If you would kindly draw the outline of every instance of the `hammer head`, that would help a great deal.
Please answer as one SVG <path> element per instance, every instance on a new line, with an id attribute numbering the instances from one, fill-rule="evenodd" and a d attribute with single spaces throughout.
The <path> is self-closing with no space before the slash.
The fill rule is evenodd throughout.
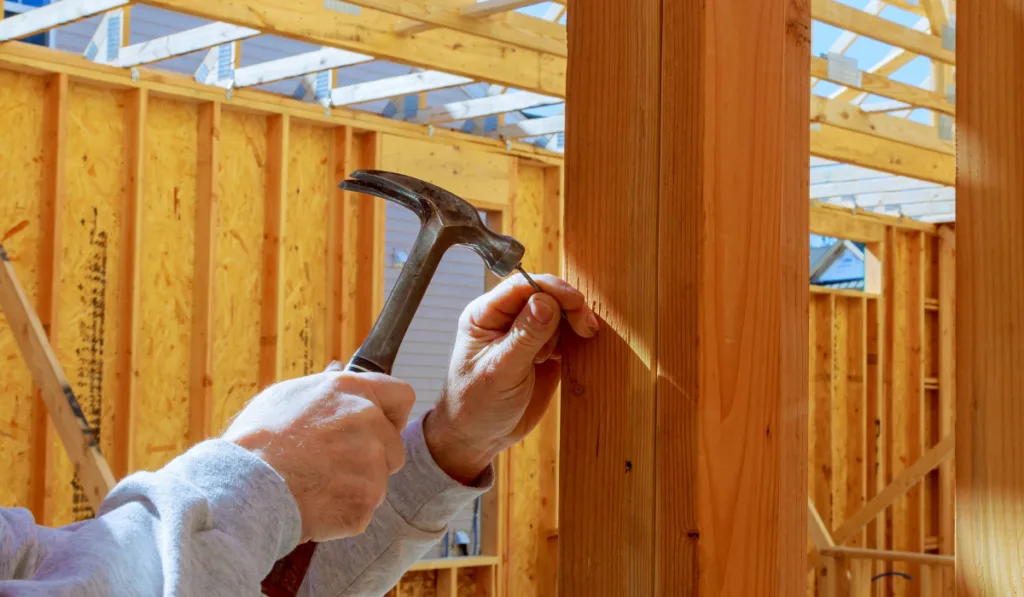
<path id="1" fill-rule="evenodd" d="M 411 210 L 419 216 L 423 230 L 436 235 L 435 242 L 443 244 L 445 248 L 455 245 L 462 245 L 470 248 L 480 255 L 491 272 L 500 277 L 510 275 L 520 263 L 525 252 L 524 246 L 514 238 L 491 231 L 482 221 L 477 210 L 465 200 L 437 186 L 422 180 L 396 173 L 373 170 L 360 170 L 353 173 L 350 180 L 343 181 L 339 186 L 344 190 L 377 196 L 399 204 Z"/>

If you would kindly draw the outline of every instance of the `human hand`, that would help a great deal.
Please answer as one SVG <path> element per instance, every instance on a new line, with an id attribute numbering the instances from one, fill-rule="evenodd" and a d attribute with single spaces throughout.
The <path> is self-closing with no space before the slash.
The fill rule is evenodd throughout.
<path id="1" fill-rule="evenodd" d="M 583 295 L 564 281 L 552 275 L 533 276 L 545 293 L 537 293 L 522 275 L 514 275 L 471 303 L 462 314 L 448 374 L 446 389 L 437 405 L 424 421 L 424 435 L 432 455 L 440 467 L 454 479 L 468 485 L 483 472 L 496 454 L 520 440 L 537 425 L 550 403 L 559 380 L 561 369 L 558 345 L 561 330 L 588 338 L 595 336 L 599 326 Z M 565 311 L 569 325 L 561 326 L 560 309 Z"/>
<path id="2" fill-rule="evenodd" d="M 302 520 L 301 543 L 311 540 L 319 542 L 356 535 L 364 531 L 385 496 L 389 476 L 404 465 L 405 451 L 400 434 L 406 423 L 415 398 L 412 386 L 383 374 L 358 374 L 329 371 L 275 384 L 256 396 L 239 414 L 222 437 L 252 452 L 276 470 L 285 481 L 297 504 Z"/>

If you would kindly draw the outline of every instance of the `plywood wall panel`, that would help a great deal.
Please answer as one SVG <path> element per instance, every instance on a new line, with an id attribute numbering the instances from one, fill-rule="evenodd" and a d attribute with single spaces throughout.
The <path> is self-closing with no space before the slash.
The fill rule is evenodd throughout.
<path id="1" fill-rule="evenodd" d="M 284 319 L 282 329 L 283 357 L 282 370 L 284 379 L 321 371 L 326 367 L 324 346 L 326 327 L 326 277 L 327 203 L 334 195 L 329 161 L 332 139 L 331 130 L 292 123 L 289 144 L 289 156 L 283 248 Z"/>
<path id="2" fill-rule="evenodd" d="M 118 278 L 116 273 L 120 235 L 120 215 L 123 193 L 123 94 L 112 91 L 70 84 L 68 96 L 67 137 L 65 177 L 65 197 L 61 239 L 58 336 L 56 340 L 58 357 L 90 424 L 100 429 L 101 449 L 106 455 L 112 452 L 116 354 L 117 318 L 110 316 L 116 304 Z M 73 480 L 72 466 L 58 437 L 53 436 L 53 461 L 50 481 L 53 524 L 65 524 L 90 517 L 93 513 L 84 494 Z"/>
<path id="3" fill-rule="evenodd" d="M 42 225 L 40 218 L 43 153 L 44 149 L 43 129 L 45 82 L 43 78 L 0 70 L 0 112 L 4 115 L 0 122 L 0 187 L 4 192 L 0 205 L 0 239 L 30 300 L 35 301 L 39 282 L 39 266 Z M 0 506 L 28 505 L 32 462 L 33 412 L 35 397 L 31 375 L 22 360 L 21 354 L 5 318 L 0 317 L 0 360 L 3 364 L 0 387 L 4 402 L 0 424 L 0 478 L 8 480 L 0 484 Z"/>
<path id="4" fill-rule="evenodd" d="M 161 466 L 185 449 L 188 419 L 189 368 L 191 321 L 198 112 L 196 106 L 153 97 L 150 102 L 147 134 L 143 218 L 143 236 L 141 244 L 140 351 L 138 397 L 137 405 L 140 413 L 134 444 L 135 461 L 140 469 L 151 470 Z"/>
<path id="5" fill-rule="evenodd" d="M 223 429 L 227 421 L 258 391 L 260 321 L 261 307 L 261 249 L 264 220 L 264 170 L 266 154 L 266 121 L 264 117 L 224 110 L 221 123 L 221 167 L 218 177 L 218 216 L 215 252 L 216 264 L 214 286 L 214 371 L 212 429 L 215 434 Z"/>

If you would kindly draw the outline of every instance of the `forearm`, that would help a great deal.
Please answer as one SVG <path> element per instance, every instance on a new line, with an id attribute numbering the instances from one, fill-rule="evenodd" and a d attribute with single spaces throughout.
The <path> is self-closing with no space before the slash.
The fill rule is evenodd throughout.
<path id="1" fill-rule="evenodd" d="M 421 419 L 409 425 L 402 434 L 406 449 L 406 465 L 391 477 L 385 503 L 381 505 L 366 531 L 360 536 L 319 544 L 302 591 L 303 597 L 379 597 L 393 587 L 407 569 L 418 560 L 443 536 L 449 522 L 457 513 L 490 488 L 493 482 L 493 472 L 489 467 L 470 488 L 451 478 L 438 467 L 424 440 Z"/>
<path id="2" fill-rule="evenodd" d="M 119 484 L 105 501 L 96 519 L 70 527 L 50 529 L 35 526 L 25 511 L 5 511 L 0 526 L 0 560 L 15 563 L 0 571 L 0 595 L 21 597 L 29 595 L 73 595 L 86 597 L 105 595 L 259 595 L 259 583 L 275 561 L 293 548 L 299 539 L 299 513 L 284 482 L 271 468 L 251 454 L 228 442 L 215 441 L 201 444 L 156 473 L 136 473 Z"/>

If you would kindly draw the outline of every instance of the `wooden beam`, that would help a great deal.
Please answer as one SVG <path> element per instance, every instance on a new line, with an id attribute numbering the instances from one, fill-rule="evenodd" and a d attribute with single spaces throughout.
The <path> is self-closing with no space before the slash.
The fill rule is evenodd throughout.
<path id="1" fill-rule="evenodd" d="M 526 158 L 549 165 L 562 165 L 563 157 L 559 154 L 539 148 L 531 144 L 513 143 L 510 148 L 505 142 L 440 127 L 431 130 L 427 127 L 388 118 L 362 110 L 335 108 L 326 113 L 323 106 L 257 90 L 241 89 L 234 92 L 229 106 L 235 109 L 267 115 L 288 115 L 296 120 L 320 126 L 351 126 L 358 130 L 385 132 L 406 138 L 434 140 L 487 152 Z M 138 67 L 133 74 L 129 70 L 92 63 L 77 55 L 20 42 L 0 44 L 0 68 L 35 74 L 63 74 L 93 86 L 123 90 L 140 89 L 188 103 L 224 101 L 224 92 L 222 88 L 197 83 L 193 77 L 145 67 Z"/>
<path id="2" fill-rule="evenodd" d="M 954 435 L 949 435 L 926 452 L 915 462 L 901 471 L 888 485 L 841 525 L 833 535 L 836 544 L 841 544 L 845 542 L 857 533 L 869 522 L 915 485 L 927 474 L 952 456 L 955 444 Z"/>
<path id="3" fill-rule="evenodd" d="M 196 207 L 194 241 L 194 273 L 192 285 L 192 326 L 190 342 L 188 442 L 194 444 L 207 439 L 212 431 L 213 391 L 213 363 L 214 345 L 213 328 L 214 290 L 216 270 L 215 252 L 217 229 L 218 177 L 220 165 L 220 138 L 221 104 L 217 102 L 200 106 L 197 135 Z"/>
<path id="4" fill-rule="evenodd" d="M 866 559 L 941 566 L 954 566 L 954 558 L 949 556 L 921 553 L 891 551 L 849 547 L 834 547 L 823 551 L 823 554 L 832 555 L 840 555 L 850 559 Z"/>
<path id="5" fill-rule="evenodd" d="M 231 84 L 234 88 L 248 87 L 322 71 L 365 62 L 373 60 L 372 56 L 330 48 L 324 48 L 319 50 L 252 65 L 236 69 Z"/>
<path id="6" fill-rule="evenodd" d="M 129 4 L 129 0 L 66 0 L 31 9 L 16 15 L 0 20 L 0 42 L 26 37 L 68 24 Z"/>
<path id="7" fill-rule="evenodd" d="M 565 129 L 565 115 L 557 115 L 543 118 L 521 120 L 511 124 L 500 127 L 493 133 L 489 136 L 506 139 L 514 139 L 528 137 L 532 137 L 563 132 Z"/>
<path id="8" fill-rule="evenodd" d="M 893 48 L 889 53 L 865 71 L 886 78 L 915 59 L 918 55 L 901 48 Z M 829 99 L 837 99 L 850 102 L 862 100 L 865 96 L 852 89 L 845 89 L 831 95 Z M 922 18 L 911 28 L 916 31 L 923 32 L 928 30 L 928 19 Z"/>
<path id="9" fill-rule="evenodd" d="M 884 114 L 871 114 L 854 105 L 817 96 L 811 96 L 811 121 L 826 124 L 845 129 L 950 155 L 955 154 L 952 143 L 940 139 L 937 127 L 906 120 Z"/>
<path id="10" fill-rule="evenodd" d="M 560 98 L 527 92 L 508 93 L 480 98 L 455 102 L 421 110 L 408 121 L 422 124 L 431 123 L 440 123 L 475 118 L 558 103 L 563 102 Z"/>
<path id="11" fill-rule="evenodd" d="M 221 23 L 214 23 L 125 47 L 121 49 L 115 64 L 121 67 L 130 67 L 159 61 L 211 47 L 259 35 L 260 30 Z"/>
<path id="12" fill-rule="evenodd" d="M 853 89 L 862 92 L 889 98 L 918 107 L 925 108 L 951 115 L 955 115 L 955 106 L 946 100 L 945 95 L 929 90 L 895 81 L 880 73 L 865 71 L 861 71 L 859 85 Z M 838 81 L 828 76 L 828 63 L 827 59 L 816 57 L 811 57 L 811 76 L 831 81 L 838 84 L 848 85 L 849 81 L 844 80 Z M 841 94 L 832 99 L 846 102 L 857 96 L 857 91 L 848 96 Z"/>
<path id="13" fill-rule="evenodd" d="M 283 36 L 317 45 L 340 48 L 414 66 L 441 71 L 529 91 L 564 97 L 566 65 L 566 58 L 453 31 L 440 31 L 404 38 L 394 33 L 393 28 L 397 19 L 368 10 L 363 17 L 328 9 L 321 0 L 263 0 L 257 4 L 249 3 L 210 2 L 206 0 L 153 0 L 147 4 L 208 19 L 261 30 L 265 33 Z M 416 2 L 418 7 L 426 2 Z"/>
<path id="14" fill-rule="evenodd" d="M 565 257 L 567 279 L 588 294 L 604 324 L 595 340 L 564 345 L 559 500 L 559 593 L 566 595 L 622 596 L 709 595 L 799 594 L 807 588 L 802 566 L 806 541 L 807 233 L 809 16 L 806 3 L 724 1 L 716 3 L 600 0 L 576 5 L 568 15 L 572 38 L 568 86 L 574 102 L 566 124 L 574 139 L 567 145 Z M 627 134 L 609 136 L 607 122 L 616 122 Z M 758 570 L 758 574 L 731 574 L 727 570 Z"/>
<path id="15" fill-rule="evenodd" d="M 914 53 L 955 65 L 955 53 L 943 47 L 941 39 L 903 26 L 897 23 L 838 2 L 834 0 L 812 0 L 812 17 L 817 20 Z"/>
<path id="16" fill-rule="evenodd" d="M 895 142 L 882 142 L 876 137 L 827 125 L 813 125 L 810 134 L 812 155 L 866 167 L 888 173 L 910 177 L 945 185 L 953 185 L 955 178 L 955 160 L 954 156 Z"/>
<path id="17" fill-rule="evenodd" d="M 344 327 L 344 320 L 351 310 L 351 303 L 346 300 L 344 277 L 349 273 L 346 269 L 346 248 L 347 226 L 352 213 L 349 196 L 336 185 L 346 179 L 353 170 L 353 135 L 351 127 L 338 127 L 333 130 L 330 160 L 331 166 L 328 173 L 333 195 L 327 206 L 327 316 L 327 329 L 325 335 L 326 362 L 345 362 Z"/>
<path id="18" fill-rule="evenodd" d="M 1006 270 L 1006 260 L 1024 252 L 1024 138 L 1019 134 L 1024 123 L 1024 72 L 1020 61 L 1024 53 L 1024 0 L 982 0 L 957 4 L 957 50 L 960 61 L 956 76 L 959 117 L 956 224 L 956 430 L 958 442 L 955 465 L 956 485 L 956 595 L 968 596 L 1010 594 L 1024 586 L 1024 569 L 1019 565 L 1020 529 L 1024 527 L 1024 417 L 1020 391 L 1024 381 L 1024 278 L 1020 269 Z"/>
<path id="19" fill-rule="evenodd" d="M 442 72 L 434 71 L 424 71 L 362 83 L 358 83 L 333 89 L 331 93 L 331 105 L 336 106 L 349 105 L 408 95 L 424 91 L 440 89 L 471 83 L 471 79 Z"/>
<path id="20" fill-rule="evenodd" d="M 956 305 L 955 285 L 956 273 L 955 266 L 956 244 L 955 232 L 948 225 L 939 228 L 938 240 L 939 262 L 938 282 L 939 370 L 939 431 L 941 436 L 952 434 L 955 420 L 956 388 L 956 361 L 955 357 L 956 337 L 955 321 Z M 953 461 L 948 461 L 939 466 L 938 506 L 939 517 L 940 553 L 954 554 L 955 524 L 955 480 L 953 474 Z"/>
<path id="21" fill-rule="evenodd" d="M 458 593 L 457 572 L 458 568 L 447 568 L 436 571 L 435 592 L 436 597 L 457 597 Z"/>
<path id="22" fill-rule="evenodd" d="M 451 9 L 458 8 L 458 13 L 463 17 L 477 19 L 502 15 L 520 8 L 541 3 L 539 0 L 484 0 L 479 2 L 467 2 L 460 5 L 452 4 Z M 528 33 L 534 33 L 541 36 L 546 35 L 555 40 L 566 41 L 564 26 L 556 29 L 543 25 L 539 26 L 528 15 L 515 15 L 510 18 Z M 412 20 L 408 21 L 403 20 L 396 24 L 394 28 L 395 33 L 402 36 L 414 35 L 437 28 L 436 24 Z M 563 46 L 561 55 L 565 55 Z"/>
<path id="23" fill-rule="evenodd" d="M 284 322 L 284 290 L 283 275 L 284 249 L 282 241 L 286 221 L 290 123 L 289 115 L 269 117 L 267 128 L 267 139 L 265 217 L 263 252 L 262 301 L 259 382 L 261 389 L 280 380 L 283 362 L 282 326 Z"/>
<path id="24" fill-rule="evenodd" d="M 16 341 L 44 401 L 53 423 L 77 474 L 77 479 L 92 508 L 98 510 L 103 499 L 114 485 L 114 476 L 100 451 L 98 433 L 88 423 L 47 338 L 42 326 L 18 280 L 6 253 L 0 245 L 0 304 Z"/>
<path id="25" fill-rule="evenodd" d="M 815 547 L 819 552 L 836 546 L 836 544 L 824 521 L 822 519 L 812 501 L 808 498 L 808 532 Z"/>
<path id="26" fill-rule="evenodd" d="M 117 392 L 115 400 L 113 472 L 119 480 L 135 469 L 131 446 L 139 414 L 136 410 L 137 386 L 139 363 L 140 263 L 142 230 L 143 178 L 145 166 L 146 124 L 148 109 L 148 90 L 132 90 L 126 95 L 125 110 L 125 188 L 121 219 L 120 259 L 118 266 L 118 335 L 116 349 Z"/>

